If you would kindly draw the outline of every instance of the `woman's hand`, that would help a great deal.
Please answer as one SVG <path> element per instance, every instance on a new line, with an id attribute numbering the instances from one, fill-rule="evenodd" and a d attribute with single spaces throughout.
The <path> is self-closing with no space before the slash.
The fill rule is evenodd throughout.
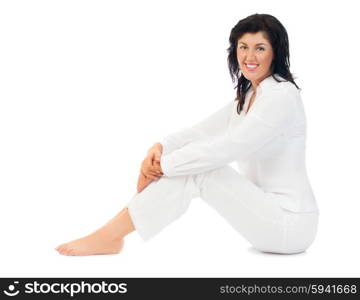
<path id="1" fill-rule="evenodd" d="M 157 180 L 163 175 L 162 170 L 160 164 L 160 158 L 162 154 L 162 146 L 160 143 L 156 143 L 155 145 L 148 150 L 148 154 L 147 156 L 142 163 L 137 185 L 137 191 L 140 192 L 154 180 Z"/>
<path id="2" fill-rule="evenodd" d="M 152 179 L 146 178 L 146 176 L 142 173 L 140 172 L 138 179 L 137 188 L 137 192 L 139 193 L 153 181 Z"/>
<path id="3" fill-rule="evenodd" d="M 156 143 L 155 145 L 148 150 L 147 156 L 143 161 L 142 163 L 140 172 L 146 175 L 144 176 L 153 180 L 157 180 L 158 179 L 163 175 L 160 164 L 160 158 L 162 154 L 162 146 L 160 143 Z"/>

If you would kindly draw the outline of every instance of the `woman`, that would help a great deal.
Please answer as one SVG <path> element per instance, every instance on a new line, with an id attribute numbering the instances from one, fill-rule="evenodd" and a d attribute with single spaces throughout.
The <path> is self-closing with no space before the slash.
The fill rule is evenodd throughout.
<path id="1" fill-rule="evenodd" d="M 136 194 L 118 214 L 101 228 L 87 236 L 61 245 L 56 248 L 61 255 L 77 255 L 112 254 L 120 252 L 126 235 L 136 230 L 143 239 L 147 241 L 184 213 L 193 198 L 200 197 L 216 210 L 247 240 L 257 249 L 264 252 L 289 254 L 303 252 L 312 244 L 317 232 L 319 210 L 305 169 L 306 119 L 304 109 L 298 89 L 290 72 L 288 35 L 285 28 L 275 17 L 265 14 L 254 14 L 238 22 L 231 31 L 228 52 L 228 63 L 232 80 L 237 80 L 237 98 L 201 122 L 168 136 L 160 143 L 156 143 L 149 151 L 142 164 Z M 240 172 L 227 165 L 233 161 L 237 162 Z"/>

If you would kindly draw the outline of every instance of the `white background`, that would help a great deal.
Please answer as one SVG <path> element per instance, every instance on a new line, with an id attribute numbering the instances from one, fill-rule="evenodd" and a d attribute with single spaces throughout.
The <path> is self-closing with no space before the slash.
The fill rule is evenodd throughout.
<path id="1" fill-rule="evenodd" d="M 0 1 L 0 276 L 73 276 L 94 277 L 98 276 L 133 277 L 183 276 L 286 277 L 301 276 L 360 276 L 359 210 L 359 107 L 359 19 L 355 1 L 311 1 L 311 5 L 297 1 L 75 1 Z M 126 237 L 124 250 L 121 254 L 79 257 L 63 256 L 53 249 L 58 245 L 86 235 L 103 225 L 119 211 L 136 191 L 136 184 L 140 165 L 149 147 L 166 135 L 199 121 L 233 99 L 236 93 L 226 63 L 229 31 L 241 19 L 253 13 L 267 13 L 278 17 L 289 33 L 291 70 L 301 88 L 308 121 L 307 158 L 308 173 L 321 212 L 318 235 L 314 243 L 306 252 L 296 255 L 277 255 L 258 252 L 211 208 L 199 198 L 194 199 L 185 215 L 167 227 L 149 242 L 144 243 L 136 232 Z"/>

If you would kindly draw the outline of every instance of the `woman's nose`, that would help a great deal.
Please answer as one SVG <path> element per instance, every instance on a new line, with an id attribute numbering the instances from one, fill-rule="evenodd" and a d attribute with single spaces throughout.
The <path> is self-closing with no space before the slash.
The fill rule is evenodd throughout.
<path id="1" fill-rule="evenodd" d="M 247 52 L 245 59 L 246 57 L 246 61 L 255 61 L 253 60 L 257 57 L 256 56 L 254 51 L 251 51 Z"/>

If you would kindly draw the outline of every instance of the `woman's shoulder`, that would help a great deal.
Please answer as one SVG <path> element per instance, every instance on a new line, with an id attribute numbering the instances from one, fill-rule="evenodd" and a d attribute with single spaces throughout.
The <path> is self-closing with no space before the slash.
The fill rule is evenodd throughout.
<path id="1" fill-rule="evenodd" d="M 273 79 L 274 83 L 272 86 L 274 91 L 279 91 L 283 93 L 289 94 L 299 94 L 300 91 L 299 90 L 295 85 L 295 84 L 290 81 L 287 80 L 280 76 L 276 76 L 276 77 L 279 81 L 274 80 Z"/>
<path id="2" fill-rule="evenodd" d="M 281 78 L 277 81 L 274 79 L 271 80 L 269 84 L 268 82 L 264 88 L 263 98 L 261 96 L 263 102 L 270 105 L 274 105 L 278 107 L 280 106 L 284 108 L 285 106 L 294 107 L 298 101 L 301 97 L 299 91 L 295 85 L 291 82 Z"/>

